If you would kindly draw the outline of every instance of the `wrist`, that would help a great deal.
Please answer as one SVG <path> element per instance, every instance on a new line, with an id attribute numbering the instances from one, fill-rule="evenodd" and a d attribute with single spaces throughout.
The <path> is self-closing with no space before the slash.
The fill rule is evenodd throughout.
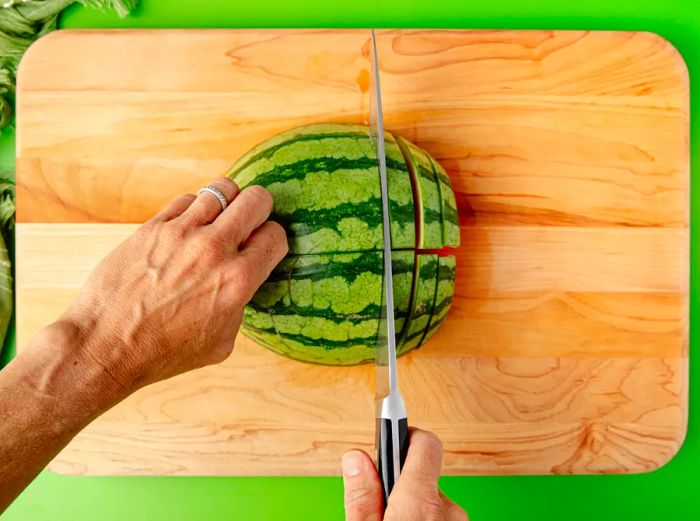
<path id="1" fill-rule="evenodd" d="M 90 420 L 128 396 L 131 392 L 126 382 L 117 378 L 113 371 L 96 356 L 89 322 L 82 323 L 63 317 L 57 321 L 43 329 L 21 355 L 30 360 L 29 364 L 32 368 L 32 379 L 36 382 L 37 390 L 44 394 L 56 396 L 64 403 L 74 408 L 73 415 L 85 415 Z"/>

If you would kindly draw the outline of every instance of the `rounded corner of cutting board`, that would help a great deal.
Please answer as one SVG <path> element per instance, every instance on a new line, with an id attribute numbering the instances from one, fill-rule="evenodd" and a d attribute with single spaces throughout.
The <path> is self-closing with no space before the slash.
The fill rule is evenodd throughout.
<path id="1" fill-rule="evenodd" d="M 672 439 L 671 449 L 667 451 L 659 450 L 656 455 L 658 457 L 652 459 L 652 466 L 649 468 L 640 469 L 632 473 L 641 474 L 646 474 L 658 471 L 662 469 L 673 461 L 680 454 L 684 447 L 687 436 L 688 425 L 687 420 L 687 406 L 686 406 L 684 422 L 679 427 Z"/>
<path id="2" fill-rule="evenodd" d="M 27 72 L 26 70 L 39 55 L 46 54 L 50 55 L 55 51 L 49 46 L 55 45 L 56 41 L 62 40 L 66 38 L 71 39 L 75 33 L 82 32 L 79 30 L 56 30 L 43 35 L 33 42 L 27 49 L 23 55 L 18 66 L 17 73 L 17 93 L 19 94 L 23 89 L 23 80 L 24 76 Z"/>
<path id="3" fill-rule="evenodd" d="M 681 78 L 685 89 L 689 92 L 689 70 L 686 58 L 680 48 L 670 40 L 661 34 L 653 31 L 643 31 L 640 34 L 649 39 L 653 43 L 657 43 L 667 49 L 670 58 L 674 63 L 677 69 L 678 74 Z"/>

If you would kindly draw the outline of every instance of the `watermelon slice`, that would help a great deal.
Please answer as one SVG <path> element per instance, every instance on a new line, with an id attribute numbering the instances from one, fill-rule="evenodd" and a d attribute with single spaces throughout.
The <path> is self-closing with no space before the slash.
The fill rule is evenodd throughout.
<path id="1" fill-rule="evenodd" d="M 414 187 L 414 194 L 418 224 L 416 235 L 419 249 L 439 249 L 443 247 L 441 201 L 437 178 L 429 156 L 425 151 L 403 138 L 398 136 L 397 140 L 406 160 Z"/>
<path id="2" fill-rule="evenodd" d="M 432 315 L 436 292 L 438 263 L 438 256 L 434 254 L 417 254 L 416 259 L 416 286 L 408 326 L 404 336 L 400 341 L 397 354 L 403 354 L 418 346 L 424 336 Z"/>

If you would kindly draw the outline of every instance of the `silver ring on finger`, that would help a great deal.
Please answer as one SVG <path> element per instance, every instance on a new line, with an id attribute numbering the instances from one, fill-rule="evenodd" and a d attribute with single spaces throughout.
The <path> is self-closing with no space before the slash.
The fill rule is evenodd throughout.
<path id="1" fill-rule="evenodd" d="M 211 185 L 207 185 L 198 191 L 198 195 L 203 193 L 207 193 L 211 194 L 216 197 L 219 201 L 222 207 L 222 212 L 227 208 L 228 204 L 227 200 L 224 194 L 215 186 Z"/>

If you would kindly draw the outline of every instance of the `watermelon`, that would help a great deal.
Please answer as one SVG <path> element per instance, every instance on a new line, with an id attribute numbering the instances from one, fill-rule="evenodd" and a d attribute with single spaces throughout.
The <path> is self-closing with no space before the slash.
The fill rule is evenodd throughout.
<path id="1" fill-rule="evenodd" d="M 289 256 L 277 267 L 246 308 L 244 318 L 244 333 L 251 331 L 256 340 L 276 352 L 305 362 L 345 365 L 371 361 L 376 347 L 383 285 L 383 252 L 368 252 Z M 415 256 L 413 251 L 395 251 L 392 257 L 396 330 L 401 332 L 406 321 L 412 289 Z"/>
<path id="2" fill-rule="evenodd" d="M 434 254 L 418 254 L 416 259 L 417 273 L 416 279 L 417 283 L 414 295 L 414 301 L 409 312 L 410 316 L 409 325 L 403 338 L 397 347 L 397 353 L 402 354 L 420 345 L 424 335 L 429 325 L 435 302 L 438 268 L 438 256 Z"/>
<path id="3" fill-rule="evenodd" d="M 424 249 L 440 249 L 443 245 L 442 202 L 436 173 L 429 154 L 417 146 L 398 136 L 397 140 L 408 161 L 409 172 L 416 187 L 415 196 L 419 226 L 416 232 L 418 247 Z"/>
<path id="4" fill-rule="evenodd" d="M 430 157 L 430 160 L 438 181 L 438 187 L 440 195 L 443 237 L 443 246 L 456 247 L 460 245 L 460 229 L 455 195 L 449 178 L 444 169 L 434 158 Z"/>
<path id="5" fill-rule="evenodd" d="M 452 256 L 442 256 L 438 258 L 437 281 L 435 297 L 435 302 L 431 316 L 430 322 L 425 332 L 425 336 L 420 343 L 424 343 L 434 335 L 447 315 L 452 304 L 454 292 L 456 265 L 456 259 Z"/>
<path id="6" fill-rule="evenodd" d="M 241 331 L 259 344 L 279 354 L 305 362 L 332 365 L 351 365 L 373 361 L 378 338 L 383 286 L 383 235 L 380 184 L 375 150 L 367 126 L 329 123 L 304 126 L 286 131 L 256 146 L 237 161 L 227 173 L 242 188 L 256 184 L 270 191 L 275 202 L 271 218 L 281 224 L 287 232 L 289 253 L 261 287 L 245 309 Z M 450 247 L 459 245 L 458 225 L 456 238 L 451 227 L 456 217 L 455 197 L 445 171 L 438 170 L 434 159 L 425 151 L 405 139 L 385 132 L 390 211 L 394 297 L 398 352 L 402 355 L 424 342 L 432 323 L 435 331 L 449 308 L 444 302 L 454 289 L 454 265 L 441 271 L 442 259 L 455 259 L 443 251 L 438 255 L 431 250 L 442 250 L 448 238 Z M 454 212 L 449 225 L 445 224 L 444 211 Z"/>
<path id="7" fill-rule="evenodd" d="M 376 155 L 366 127 L 361 126 L 329 124 L 307 126 L 285 132 L 259 145 L 241 158 L 227 174 L 242 187 L 254 184 L 263 186 L 270 191 L 275 202 L 274 219 L 285 227 L 288 235 L 290 254 L 329 253 L 381 250 L 383 242 L 381 195 L 378 179 Z M 415 215 L 411 182 L 403 155 L 393 136 L 387 133 L 385 143 L 390 199 L 392 246 L 398 249 L 415 248 Z"/>

